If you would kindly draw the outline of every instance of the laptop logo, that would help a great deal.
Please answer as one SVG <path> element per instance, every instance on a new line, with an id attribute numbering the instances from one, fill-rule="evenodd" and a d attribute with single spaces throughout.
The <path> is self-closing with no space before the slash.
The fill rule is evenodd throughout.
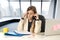
<path id="1" fill-rule="evenodd" d="M 60 29 L 60 24 L 56 24 L 58 25 L 55 25 L 52 27 L 53 31 L 56 31 Z"/>

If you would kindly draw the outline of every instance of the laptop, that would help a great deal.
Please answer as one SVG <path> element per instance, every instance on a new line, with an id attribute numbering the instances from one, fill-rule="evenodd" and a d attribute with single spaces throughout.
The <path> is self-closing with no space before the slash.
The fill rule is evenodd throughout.
<path id="1" fill-rule="evenodd" d="M 60 20 L 52 19 L 50 20 L 46 20 L 45 31 L 45 35 L 55 35 L 60 34 Z"/>

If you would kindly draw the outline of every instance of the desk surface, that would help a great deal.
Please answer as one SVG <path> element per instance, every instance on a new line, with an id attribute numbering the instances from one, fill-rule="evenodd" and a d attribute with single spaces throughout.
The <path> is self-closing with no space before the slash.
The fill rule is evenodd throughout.
<path id="1" fill-rule="evenodd" d="M 26 36 L 19 37 L 11 36 L 6 36 L 2 33 L 0 31 L 0 40 L 60 40 L 60 35 L 49 36 L 41 35 L 35 35 L 35 37 L 31 37 L 30 35 Z"/>

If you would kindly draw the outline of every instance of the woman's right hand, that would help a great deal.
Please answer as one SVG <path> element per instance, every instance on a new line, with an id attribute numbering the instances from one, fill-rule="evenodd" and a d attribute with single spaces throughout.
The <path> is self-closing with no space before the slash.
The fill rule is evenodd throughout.
<path id="1" fill-rule="evenodd" d="M 27 11 L 26 13 L 23 13 L 25 14 L 21 17 L 23 18 L 24 18 L 24 19 L 28 17 Z"/>

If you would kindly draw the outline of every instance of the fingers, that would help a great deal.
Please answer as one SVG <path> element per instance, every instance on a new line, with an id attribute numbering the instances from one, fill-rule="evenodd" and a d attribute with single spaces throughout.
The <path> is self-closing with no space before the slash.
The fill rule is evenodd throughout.
<path id="1" fill-rule="evenodd" d="M 36 19 L 40 19 L 39 18 L 38 14 L 36 14 L 34 15 Z"/>

